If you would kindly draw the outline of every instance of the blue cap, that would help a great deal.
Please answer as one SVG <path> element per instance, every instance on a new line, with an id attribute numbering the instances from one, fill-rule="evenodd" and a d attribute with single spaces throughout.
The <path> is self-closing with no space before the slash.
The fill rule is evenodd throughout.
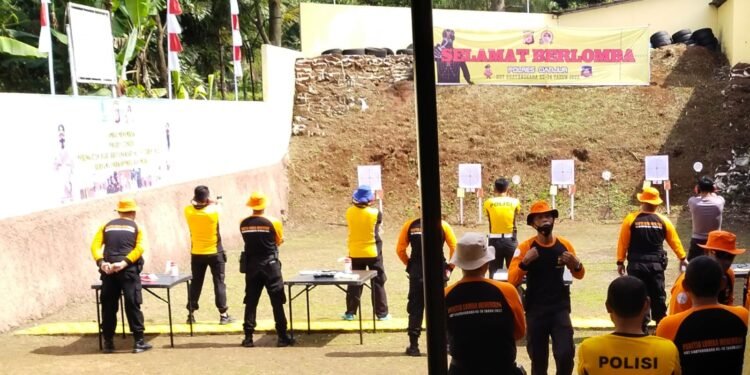
<path id="1" fill-rule="evenodd" d="M 374 195 L 372 190 L 369 185 L 360 185 L 354 192 L 352 196 L 353 202 L 362 204 L 364 203 L 368 203 L 374 200 Z"/>

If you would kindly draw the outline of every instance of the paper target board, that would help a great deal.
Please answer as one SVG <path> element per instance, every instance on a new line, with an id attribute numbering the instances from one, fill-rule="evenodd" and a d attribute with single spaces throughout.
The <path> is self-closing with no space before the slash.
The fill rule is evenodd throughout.
<path id="1" fill-rule="evenodd" d="M 645 156 L 645 179 L 648 181 L 664 181 L 669 180 L 669 160 L 668 155 L 658 155 L 654 156 Z"/>
<path id="2" fill-rule="evenodd" d="M 363 165 L 358 167 L 358 185 L 368 185 L 373 191 L 382 190 L 381 171 L 381 165 Z"/>
<path id="3" fill-rule="evenodd" d="M 466 189 L 479 189 L 482 187 L 481 168 L 481 164 L 459 164 L 459 187 Z"/>
<path id="4" fill-rule="evenodd" d="M 117 80 L 110 14 L 108 11 L 76 4 L 70 2 L 69 7 L 70 26 L 71 30 L 70 41 L 73 47 L 72 63 L 75 68 L 75 78 L 77 82 L 106 84 L 115 85 Z"/>
<path id="5" fill-rule="evenodd" d="M 551 175 L 552 185 L 564 186 L 573 185 L 575 184 L 575 174 L 574 169 L 575 167 L 574 160 L 570 159 L 564 160 L 552 160 L 551 165 Z"/>

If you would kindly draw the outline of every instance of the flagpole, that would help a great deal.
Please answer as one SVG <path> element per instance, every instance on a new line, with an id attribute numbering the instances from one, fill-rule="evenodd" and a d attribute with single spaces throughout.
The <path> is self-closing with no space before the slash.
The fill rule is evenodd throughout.
<path id="1" fill-rule="evenodd" d="M 170 10 L 170 5 L 168 0 L 167 3 L 167 16 L 166 20 L 167 20 L 165 27 L 167 28 L 167 49 L 168 81 L 168 99 L 173 99 L 172 84 L 172 79 L 171 74 L 172 71 L 170 55 L 171 53 L 171 36 L 169 32 Z"/>
<path id="2" fill-rule="evenodd" d="M 239 28 L 239 6 L 236 0 L 229 0 L 230 8 L 230 28 L 232 35 L 231 51 L 233 64 L 234 87 L 235 101 L 239 101 L 238 78 L 237 80 L 238 74 L 237 69 L 239 64 L 241 70 L 241 60 L 238 59 L 237 48 L 241 46 L 241 36 Z M 237 39 L 236 36 L 240 36 Z"/>
<path id="3" fill-rule="evenodd" d="M 42 0 L 46 5 L 46 11 L 44 15 L 45 19 L 45 23 L 48 27 L 49 39 L 50 45 L 48 55 L 48 65 L 50 85 L 50 91 L 51 95 L 56 95 L 55 86 L 54 67 L 53 56 L 53 52 L 51 36 L 51 29 L 49 13 L 50 11 L 48 0 Z"/>

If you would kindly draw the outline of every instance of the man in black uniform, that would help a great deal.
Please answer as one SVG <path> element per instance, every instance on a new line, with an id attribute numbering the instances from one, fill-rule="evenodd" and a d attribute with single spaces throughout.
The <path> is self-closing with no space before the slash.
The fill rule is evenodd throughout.
<path id="1" fill-rule="evenodd" d="M 652 187 L 644 187 L 641 193 L 637 194 L 637 198 L 641 204 L 641 209 L 626 216 L 621 226 L 617 251 L 617 270 L 620 275 L 624 275 L 626 270 L 628 275 L 641 279 L 646 285 L 651 301 L 650 319 L 654 320 L 657 324 L 667 313 L 666 301 L 665 280 L 664 273 L 667 267 L 667 255 L 662 244 L 666 240 L 679 260 L 681 268 L 687 265 L 686 254 L 673 224 L 666 216 L 656 212 L 662 201 L 658 190 Z M 648 315 L 644 321 L 644 333 L 649 319 Z"/>
<path id="2" fill-rule="evenodd" d="M 409 277 L 409 287 L 407 309 L 409 316 L 407 332 L 411 343 L 404 353 L 410 356 L 421 356 L 418 343 L 421 332 L 425 301 L 424 294 L 422 256 L 422 238 L 421 219 L 417 218 L 407 221 L 402 228 L 399 235 L 396 251 L 400 259 L 404 264 Z M 449 246 L 449 259 L 453 256 L 456 245 L 456 238 L 450 225 L 443 220 L 441 224 L 443 241 Z M 446 263 L 443 257 L 444 267 L 444 279 L 446 283 L 450 276 L 453 266 Z M 407 256 L 406 249 L 411 245 L 411 253 Z"/>
<path id="3" fill-rule="evenodd" d="M 553 233 L 554 223 L 559 214 L 556 209 L 551 209 L 545 200 L 533 203 L 527 218 L 527 224 L 537 230 L 537 235 L 521 243 L 516 251 L 509 270 L 508 282 L 519 287 L 525 275 L 527 284 L 525 302 L 527 326 L 527 350 L 532 363 L 532 375 L 547 374 L 549 353 L 549 338 L 552 337 L 552 349 L 558 375 L 572 374 L 575 350 L 573 338 L 573 329 L 570 317 L 571 307 L 569 286 L 564 283 L 564 269 L 568 268 L 574 278 L 582 279 L 585 274 L 585 270 L 570 241 Z"/>
<path id="4" fill-rule="evenodd" d="M 256 324 L 256 310 L 262 290 L 265 286 L 271 302 L 277 335 L 277 347 L 285 347 L 294 344 L 294 340 L 287 335 L 287 322 L 284 311 L 284 305 L 286 301 L 280 262 L 278 255 L 278 246 L 283 243 L 283 230 L 282 223 L 277 219 L 264 214 L 269 199 L 263 193 L 253 192 L 246 204 L 253 210 L 253 214 L 240 222 L 240 229 L 244 242 L 244 250 L 240 260 L 241 264 L 241 272 L 245 270 L 245 310 L 243 327 L 245 336 L 241 346 L 254 348 L 253 335 Z"/>
<path id="5" fill-rule="evenodd" d="M 100 227 L 95 236 L 91 246 L 92 255 L 98 266 L 101 276 L 102 333 L 104 338 L 103 353 L 111 353 L 115 350 L 113 340 L 117 319 L 118 304 L 121 293 L 124 297 L 126 316 L 135 341 L 132 353 L 138 353 L 151 349 L 153 346 L 144 341 L 144 318 L 140 308 L 142 301 L 140 274 L 143 264 L 142 256 L 145 250 L 145 235 L 142 229 L 135 221 L 136 212 L 138 208 L 135 201 L 130 198 L 125 198 L 119 201 L 117 209 L 119 216 Z"/>

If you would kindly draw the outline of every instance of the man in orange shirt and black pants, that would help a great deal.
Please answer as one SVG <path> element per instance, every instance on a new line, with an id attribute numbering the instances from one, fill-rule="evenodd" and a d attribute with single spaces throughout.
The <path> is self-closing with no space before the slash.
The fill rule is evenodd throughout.
<path id="1" fill-rule="evenodd" d="M 91 245 L 91 253 L 100 271 L 102 284 L 101 291 L 102 321 L 101 329 L 104 338 L 103 353 L 112 353 L 115 349 L 113 339 L 117 322 L 118 303 L 122 293 L 125 303 L 124 308 L 134 340 L 133 353 L 140 353 L 153 347 L 144 341 L 144 318 L 140 308 L 142 301 L 142 289 L 140 274 L 144 262 L 142 256 L 146 247 L 146 243 L 144 231 L 135 221 L 136 213 L 138 207 L 133 199 L 126 198 L 119 200 L 117 210 L 119 217 L 110 221 L 99 228 Z"/>
<path id="2" fill-rule="evenodd" d="M 445 300 L 447 311 L 447 325 L 451 359 L 448 375 L 503 374 L 520 374 L 524 373 L 516 365 L 516 341 L 522 339 L 526 330 L 524 311 L 517 291 L 511 284 L 486 278 L 488 262 L 495 258 L 494 248 L 487 245 L 486 235 L 479 233 L 467 233 L 458 241 L 456 251 L 450 262 L 462 270 L 463 276 L 459 281 L 445 289 Z"/>
<path id="3" fill-rule="evenodd" d="M 424 312 L 424 293 L 422 255 L 423 257 L 421 219 L 413 219 L 406 222 L 400 232 L 396 249 L 398 257 L 404 264 L 409 277 L 409 288 L 407 310 L 409 317 L 407 332 L 411 343 L 404 353 L 411 356 L 420 356 L 420 351 L 418 345 Z M 453 255 L 456 245 L 456 239 L 452 229 L 447 222 L 442 221 L 442 233 L 443 241 L 449 246 L 449 260 Z M 453 266 L 446 263 L 444 258 L 445 282 L 449 279 Z M 411 254 L 407 256 L 406 249 L 411 245 Z"/>
<path id="4" fill-rule="evenodd" d="M 245 269 L 245 308 L 243 329 L 246 334 L 241 346 L 254 348 L 253 335 L 256 325 L 256 318 L 257 306 L 264 287 L 267 291 L 271 302 L 277 336 L 277 347 L 284 347 L 295 344 L 295 340 L 287 336 L 287 321 L 283 306 L 286 302 L 281 266 L 278 247 L 283 243 L 283 226 L 279 220 L 264 213 L 270 199 L 264 194 L 259 192 L 253 192 L 247 202 L 247 206 L 253 210 L 253 214 L 240 222 L 240 230 L 244 243 L 244 250 L 240 260 L 241 271 Z"/>
<path id="5" fill-rule="evenodd" d="M 627 258 L 627 274 L 640 279 L 645 283 L 651 300 L 650 318 L 658 323 L 667 313 L 664 271 L 667 265 L 667 256 L 662 244 L 666 240 L 681 263 L 681 267 L 687 264 L 686 255 L 674 226 L 667 217 L 655 211 L 662 202 L 658 189 L 651 187 L 645 187 L 641 193 L 637 194 L 637 198 L 641 204 L 641 210 L 629 214 L 622 223 L 618 242 L 617 255 L 617 270 L 620 275 L 624 275 L 626 268 L 624 263 Z M 644 333 L 649 319 L 648 315 L 644 321 Z"/>
<path id="6" fill-rule="evenodd" d="M 698 256 L 692 260 L 688 266 L 683 284 L 693 303 L 693 307 L 683 312 L 665 317 L 658 325 L 656 335 L 673 341 L 679 351 L 682 370 L 684 375 L 704 375 L 708 374 L 741 375 L 746 342 L 748 318 L 748 310 L 739 306 L 728 306 L 719 304 L 718 297 L 724 273 L 717 261 L 707 256 Z"/>
<path id="7" fill-rule="evenodd" d="M 722 282 L 722 287 L 718 296 L 718 302 L 724 305 L 730 306 L 734 305 L 734 291 L 735 275 L 731 267 L 733 261 L 736 255 L 744 254 L 745 250 L 736 248 L 736 236 L 731 232 L 716 230 L 708 233 L 707 243 L 703 244 L 696 244 L 705 251 L 707 256 L 714 258 L 721 265 L 724 275 Z M 671 291 L 671 295 L 669 307 L 669 315 L 675 314 L 692 308 L 692 300 L 683 285 L 685 273 L 682 273 L 675 282 Z"/>
<path id="8" fill-rule="evenodd" d="M 188 306 L 188 323 L 195 323 L 194 311 L 199 309 L 199 301 L 207 268 L 210 268 L 213 280 L 215 299 L 215 304 L 220 314 L 219 324 L 224 325 L 235 321 L 227 312 L 228 308 L 227 303 L 225 279 L 225 266 L 227 258 L 223 248 L 219 228 L 219 208 L 215 201 L 209 200 L 209 191 L 208 187 L 201 185 L 194 188 L 194 196 L 190 205 L 184 208 L 184 214 L 190 231 L 191 243 L 191 268 L 193 279 L 190 290 L 190 296 L 191 306 Z"/>
<path id="9" fill-rule="evenodd" d="M 552 233 L 555 220 L 558 216 L 558 211 L 550 208 L 546 202 L 538 201 L 532 205 L 526 223 L 537 230 L 537 235 L 528 239 L 520 244 L 511 263 L 508 281 L 518 287 L 526 276 L 526 290 L 525 305 L 528 330 L 527 339 L 527 350 L 532 363 L 532 374 L 546 374 L 548 368 L 549 346 L 549 338 L 552 337 L 552 348 L 558 374 L 573 374 L 575 349 L 573 339 L 573 329 L 570 317 L 571 306 L 569 285 L 565 285 L 563 277 L 566 266 L 575 278 L 582 280 L 585 270 L 572 245 L 568 240 Z"/>

